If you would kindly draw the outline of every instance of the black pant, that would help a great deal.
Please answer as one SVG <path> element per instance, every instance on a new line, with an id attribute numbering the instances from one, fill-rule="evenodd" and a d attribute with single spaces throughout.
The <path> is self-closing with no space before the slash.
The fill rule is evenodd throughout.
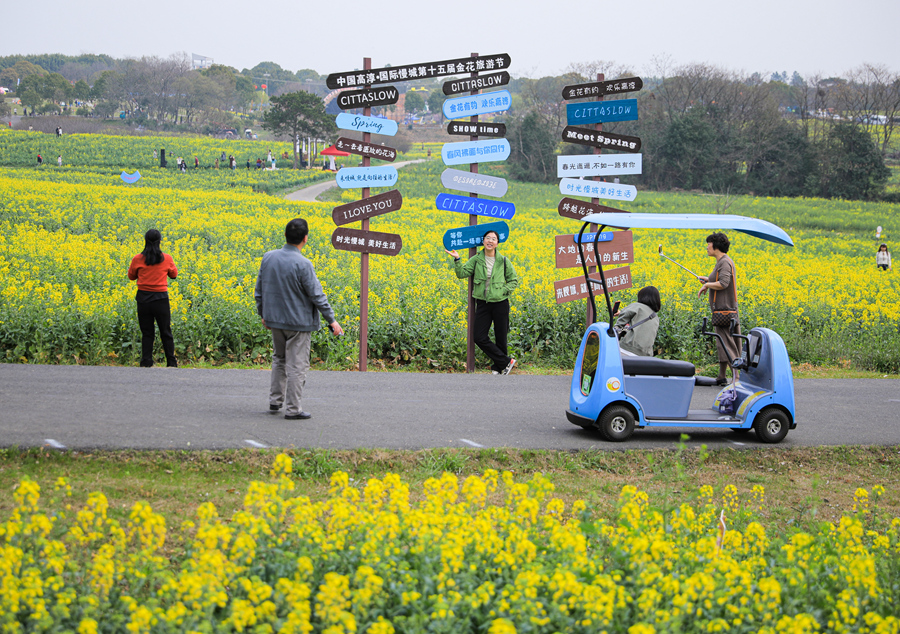
<path id="1" fill-rule="evenodd" d="M 476 309 L 474 319 L 474 342 L 492 361 L 492 371 L 502 372 L 511 361 L 507 349 L 507 338 L 509 327 L 509 300 L 498 302 L 487 302 L 483 300 L 476 300 Z M 496 344 L 489 339 L 489 332 L 493 321 Z"/>
<path id="2" fill-rule="evenodd" d="M 174 340 L 171 329 L 170 303 L 168 298 L 143 303 L 137 301 L 137 309 L 138 319 L 142 335 L 142 351 L 140 367 L 151 367 L 153 363 L 153 349 L 155 334 L 154 323 L 159 325 L 160 336 L 167 361 L 168 367 L 178 367 L 174 352 Z"/>

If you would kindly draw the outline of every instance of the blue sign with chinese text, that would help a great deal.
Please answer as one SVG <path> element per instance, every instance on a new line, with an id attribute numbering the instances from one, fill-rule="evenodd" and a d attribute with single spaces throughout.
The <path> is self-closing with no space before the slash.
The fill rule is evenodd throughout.
<path id="1" fill-rule="evenodd" d="M 594 102 L 584 102 L 567 104 L 567 125 L 580 125 L 605 122 L 638 120 L 638 107 L 636 99 L 626 99 L 618 100 Z"/>
<path id="2" fill-rule="evenodd" d="M 441 152 L 442 158 L 445 165 L 451 165 L 500 161 L 506 160 L 510 155 L 511 147 L 507 139 L 488 139 L 476 141 L 449 143 L 443 144 Z"/>
<path id="3" fill-rule="evenodd" d="M 471 248 L 480 246 L 486 232 L 491 231 L 495 231 L 499 238 L 499 242 L 502 243 L 506 241 L 509 235 L 509 227 L 506 222 L 500 221 L 477 225 L 462 227 L 451 229 L 444 234 L 443 239 L 443 244 L 446 250 L 453 250 L 461 248 Z"/>
<path id="4" fill-rule="evenodd" d="M 614 236 L 613 232 L 609 231 L 610 232 L 601 232 L 598 242 L 607 242 L 612 241 Z M 593 243 L 596 235 L 595 233 L 583 233 L 580 242 L 587 244 L 588 243 Z M 579 235 L 574 233 L 573 240 L 577 244 L 579 241 Z"/>
<path id="5" fill-rule="evenodd" d="M 508 89 L 480 94 L 446 99 L 443 104 L 443 113 L 446 118 L 451 120 L 478 115 L 504 111 L 509 109 L 511 105 L 511 95 Z"/>
<path id="6" fill-rule="evenodd" d="M 341 129 L 352 130 L 365 133 L 366 132 L 391 136 L 397 135 L 398 127 L 397 121 L 376 117 L 350 114 L 351 113 L 342 113 L 336 116 L 336 126 Z"/>
<path id="7" fill-rule="evenodd" d="M 581 196 L 586 197 L 628 201 L 636 199 L 636 186 L 571 178 L 563 178 L 560 182 L 560 192 L 566 196 Z"/>
<path id="8" fill-rule="evenodd" d="M 335 176 L 337 184 L 342 188 L 366 188 L 389 187 L 395 185 L 398 179 L 398 173 L 396 168 L 392 166 L 378 166 L 376 167 L 357 167 L 340 169 Z"/>
<path id="9" fill-rule="evenodd" d="M 515 205 L 511 203 L 495 200 L 477 198 L 441 193 L 436 196 L 436 205 L 438 209 L 509 220 L 515 215 Z"/>

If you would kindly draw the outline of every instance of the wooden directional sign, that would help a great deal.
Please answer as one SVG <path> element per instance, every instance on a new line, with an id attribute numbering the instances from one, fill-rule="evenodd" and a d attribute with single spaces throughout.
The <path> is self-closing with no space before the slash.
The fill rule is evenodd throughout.
<path id="1" fill-rule="evenodd" d="M 402 241 L 400 236 L 396 234 L 370 231 L 340 227 L 332 233 L 332 245 L 337 249 L 358 252 L 393 256 L 398 254 L 402 247 Z"/>
<path id="2" fill-rule="evenodd" d="M 564 195 L 573 196 L 581 196 L 591 198 L 600 198 L 624 201 L 635 200 L 637 192 L 636 187 L 629 185 L 609 183 L 601 181 L 592 181 L 573 178 L 563 178 L 560 182 L 560 192 Z"/>
<path id="3" fill-rule="evenodd" d="M 463 248 L 472 248 L 481 246 L 483 240 L 483 236 L 489 231 L 495 231 L 499 238 L 499 243 L 503 243 L 508 239 L 509 233 L 509 227 L 506 222 L 500 221 L 451 229 L 444 234 L 443 239 L 443 244 L 446 250 L 453 250 Z"/>
<path id="4" fill-rule="evenodd" d="M 588 155 L 561 155 L 557 157 L 558 169 L 558 177 L 606 176 L 636 174 L 642 174 L 642 154 L 614 154 L 608 155 L 590 154 Z"/>
<path id="5" fill-rule="evenodd" d="M 630 213 L 630 212 L 592 203 L 580 201 L 572 198 L 564 197 L 560 202 L 558 206 L 558 212 L 560 216 L 577 220 L 580 220 L 587 215 L 597 213 Z"/>
<path id="6" fill-rule="evenodd" d="M 337 115 L 335 122 L 338 128 L 342 129 L 373 133 L 390 136 L 395 136 L 398 130 L 398 125 L 396 121 L 378 117 L 365 116 L 346 113 L 341 113 Z"/>
<path id="7" fill-rule="evenodd" d="M 639 152 L 641 148 L 641 139 L 637 137 L 593 130 L 589 128 L 584 128 L 573 126 L 566 126 L 562 133 L 562 140 L 568 142 L 616 151 L 631 152 Z"/>
<path id="8" fill-rule="evenodd" d="M 367 157 L 393 162 L 397 154 L 397 150 L 393 148 L 381 145 L 351 139 L 344 137 L 340 137 L 334 144 L 335 148 L 339 150 Z"/>
<path id="9" fill-rule="evenodd" d="M 636 77 L 620 79 L 566 86 L 562 91 L 562 96 L 565 100 L 589 97 L 598 97 L 606 95 L 638 91 L 643 88 L 642 78 Z"/>
<path id="10" fill-rule="evenodd" d="M 424 79 L 469 73 L 506 70 L 510 64 L 510 56 L 505 53 L 485 56 L 467 57 L 442 61 L 366 70 L 358 70 L 329 74 L 326 79 L 326 86 L 331 89 Z"/>
<path id="11" fill-rule="evenodd" d="M 510 80 L 509 72 L 503 71 L 499 73 L 483 75 L 476 77 L 467 78 L 449 81 L 443 84 L 443 94 L 449 95 L 486 89 L 509 84 Z"/>
<path id="12" fill-rule="evenodd" d="M 638 120 L 638 107 L 636 99 L 625 99 L 623 100 L 572 103 L 566 105 L 568 125 L 585 125 L 595 123 Z"/>
<path id="13" fill-rule="evenodd" d="M 495 177 L 449 168 L 442 173 L 441 178 L 442 185 L 446 188 L 455 190 L 501 198 L 506 194 L 508 187 L 507 181 L 499 177 Z"/>
<path id="14" fill-rule="evenodd" d="M 396 168 L 389 166 L 379 166 L 375 167 L 357 167 L 340 169 L 335 176 L 338 186 L 345 189 L 350 188 L 359 188 L 390 187 L 396 184 L 398 179 L 398 174 Z"/>
<path id="15" fill-rule="evenodd" d="M 346 91 L 339 93 L 336 98 L 338 106 L 343 110 L 347 110 L 371 106 L 379 106 L 396 104 L 399 100 L 399 92 L 395 86 L 388 86 L 380 88 Z"/>
<path id="16" fill-rule="evenodd" d="M 561 280 L 554 282 L 554 291 L 557 304 L 588 297 L 587 283 L 583 275 L 577 277 Z M 629 266 L 626 266 L 608 270 L 604 269 L 603 276 L 606 280 L 607 290 L 611 292 L 628 289 L 634 286 Z M 594 294 L 602 293 L 602 286 L 595 284 Z M 591 278 L 599 280 L 599 274 L 595 273 Z"/>
<path id="17" fill-rule="evenodd" d="M 478 115 L 500 112 L 510 109 L 511 103 L 511 93 L 507 90 L 501 90 L 492 92 L 448 99 L 443 102 L 442 109 L 444 116 L 448 119 L 456 119 Z"/>
<path id="18" fill-rule="evenodd" d="M 475 141 L 443 144 L 441 154 L 445 165 L 452 165 L 500 161 L 506 160 L 510 156 L 511 148 L 508 139 L 490 139 Z"/>
<path id="19" fill-rule="evenodd" d="M 603 265 L 614 265 L 634 263 L 633 242 L 633 235 L 631 231 L 614 231 L 612 241 L 599 242 L 597 246 L 597 252 Z M 556 268 L 565 268 L 580 267 L 582 263 L 575 240 L 576 234 L 567 234 L 555 236 L 555 256 Z M 597 257 L 594 252 L 594 246 L 592 242 L 583 245 L 586 263 L 589 267 L 597 265 Z"/>
<path id="20" fill-rule="evenodd" d="M 436 205 L 438 209 L 509 220 L 515 215 L 515 205 L 511 203 L 495 200 L 475 198 L 442 193 L 436 196 Z"/>
<path id="21" fill-rule="evenodd" d="M 359 221 L 400 209 L 402 205 L 402 196 L 398 190 L 391 190 L 374 196 L 335 207 L 332 213 L 333 221 L 339 226 Z"/>
<path id="22" fill-rule="evenodd" d="M 572 237 L 575 243 L 581 242 L 585 244 L 593 243 L 598 234 L 595 232 L 587 232 L 580 235 L 575 233 Z M 616 232 L 610 231 L 599 232 L 599 238 L 597 238 L 597 242 L 609 242 L 613 240 L 615 233 Z"/>
<path id="23" fill-rule="evenodd" d="M 451 135 L 462 135 L 495 137 L 504 137 L 506 134 L 506 126 L 502 123 L 470 123 L 455 121 L 448 122 L 447 133 Z"/>

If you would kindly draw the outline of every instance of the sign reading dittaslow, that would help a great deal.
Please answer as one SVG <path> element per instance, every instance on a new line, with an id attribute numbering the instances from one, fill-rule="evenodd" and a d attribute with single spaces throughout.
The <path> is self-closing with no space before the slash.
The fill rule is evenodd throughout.
<path id="1" fill-rule="evenodd" d="M 509 157 L 511 149 L 508 139 L 490 139 L 474 141 L 443 144 L 441 153 L 444 164 L 449 166 L 461 164 L 503 161 Z"/>
<path id="2" fill-rule="evenodd" d="M 567 104 L 567 125 L 583 125 L 595 123 L 638 120 L 638 107 L 636 99 L 624 99 L 622 100 L 591 102 L 583 102 Z"/>
<path id="3" fill-rule="evenodd" d="M 501 198 L 506 194 L 508 187 L 507 181 L 502 178 L 448 168 L 442 174 L 440 179 L 444 188 Z"/>
<path id="4" fill-rule="evenodd" d="M 577 277 L 561 280 L 554 282 L 555 299 L 558 304 L 588 297 L 587 283 L 582 275 Z M 603 271 L 603 276 L 606 281 L 607 289 L 610 292 L 627 289 L 633 287 L 633 282 L 629 266 L 626 266 Z M 594 294 L 602 294 L 602 286 L 595 283 Z M 591 277 L 599 282 L 599 277 L 596 273 Z"/>
<path id="5" fill-rule="evenodd" d="M 635 200 L 637 191 L 635 186 L 619 184 L 609 183 L 602 181 L 590 181 L 573 178 L 563 178 L 560 182 L 560 192 L 564 195 L 571 195 L 593 198 L 600 198 L 625 201 Z"/>
<path id="6" fill-rule="evenodd" d="M 398 190 L 393 190 L 336 207 L 332 211 L 333 222 L 339 226 L 362 220 L 401 209 L 402 203 L 402 196 Z"/>
<path id="7" fill-rule="evenodd" d="M 486 56 L 468 57 L 442 61 L 366 70 L 358 70 L 329 74 L 326 79 L 327 88 L 335 89 L 348 87 L 381 84 L 402 81 L 425 79 L 468 73 L 505 70 L 510 64 L 510 56 L 506 53 Z"/>
<path id="8" fill-rule="evenodd" d="M 567 142 L 596 147 L 615 151 L 630 152 L 639 152 L 641 148 L 641 139 L 637 137 L 593 130 L 589 128 L 584 128 L 573 126 L 566 126 L 562 133 L 562 140 Z"/>
<path id="9" fill-rule="evenodd" d="M 561 155 L 557 157 L 558 167 L 558 177 L 606 176 L 617 175 L 642 174 L 642 154 L 610 155 Z"/>
<path id="10" fill-rule="evenodd" d="M 369 253 L 393 256 L 398 254 L 402 247 L 401 236 L 396 234 L 370 231 L 339 227 L 332 233 L 332 244 L 337 249 L 365 253 Z"/>
<path id="11" fill-rule="evenodd" d="M 382 118 L 344 113 L 337 114 L 336 121 L 337 128 L 367 133 L 365 132 L 391 136 L 395 136 L 398 130 L 398 125 L 395 121 Z"/>
<path id="12" fill-rule="evenodd" d="M 633 235 L 630 230 L 613 232 L 613 237 L 611 241 L 599 242 L 597 248 L 601 264 L 619 265 L 634 262 L 633 243 Z M 582 263 L 575 240 L 577 234 L 555 235 L 555 250 L 556 268 L 565 268 L 580 267 Z M 597 266 L 597 257 L 594 253 L 594 243 L 590 242 L 582 245 L 585 255 L 585 261 L 588 266 Z"/>
<path id="13" fill-rule="evenodd" d="M 453 98 L 445 100 L 442 107 L 444 116 L 448 119 L 454 119 L 498 112 L 508 110 L 511 104 L 511 94 L 507 89 L 493 92 Z"/>

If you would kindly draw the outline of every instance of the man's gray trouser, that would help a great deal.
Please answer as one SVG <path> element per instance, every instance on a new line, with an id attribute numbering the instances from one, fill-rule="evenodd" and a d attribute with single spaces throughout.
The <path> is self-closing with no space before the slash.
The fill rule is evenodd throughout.
<path id="1" fill-rule="evenodd" d="M 285 406 L 285 415 L 294 415 L 302 411 L 301 402 L 302 393 L 310 363 L 311 332 L 295 331 L 272 328 L 273 346 L 273 360 L 269 401 L 270 405 Z"/>

